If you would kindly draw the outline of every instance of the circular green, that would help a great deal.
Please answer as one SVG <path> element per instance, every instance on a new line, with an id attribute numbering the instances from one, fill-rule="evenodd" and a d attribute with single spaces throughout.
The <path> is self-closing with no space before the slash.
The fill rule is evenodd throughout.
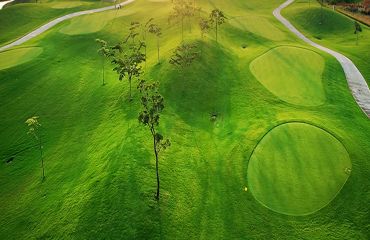
<path id="1" fill-rule="evenodd" d="M 249 188 L 256 200 L 268 208 L 279 213 L 298 216 L 311 214 L 319 210 L 332 201 L 339 192 L 348 178 L 351 171 L 351 162 L 348 153 L 342 144 L 331 134 L 317 127 L 303 123 L 288 123 L 277 126 L 265 135 L 256 147 L 250 159 L 248 167 L 248 180 Z"/>
<path id="2" fill-rule="evenodd" d="M 322 82 L 322 76 L 325 65 L 325 61 L 323 57 L 317 53 L 313 51 L 297 47 L 287 46 L 283 46 L 274 48 L 252 61 L 250 65 L 250 70 L 260 83 L 276 96 L 286 102 L 297 105 L 308 106 L 315 106 L 323 104 L 325 101 L 325 94 Z"/>

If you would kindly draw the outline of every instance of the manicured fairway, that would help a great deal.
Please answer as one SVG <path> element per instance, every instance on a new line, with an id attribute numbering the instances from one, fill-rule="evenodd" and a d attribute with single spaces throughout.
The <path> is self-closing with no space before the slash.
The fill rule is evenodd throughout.
<path id="1" fill-rule="evenodd" d="M 237 17 L 230 19 L 230 23 L 234 25 L 244 26 L 247 30 L 262 37 L 272 40 L 276 41 L 280 41 L 285 39 L 286 38 L 286 34 L 276 27 L 268 18 L 259 16 L 248 15 L 248 16 Z"/>
<path id="2" fill-rule="evenodd" d="M 181 69 L 169 63 L 175 48 L 181 44 L 181 23 L 167 21 L 173 9 L 172 1 L 152 0 L 138 0 L 121 9 L 65 20 L 19 47 L 36 46 L 43 50 L 40 55 L 24 63 L 0 70 L 0 240 L 59 239 L 107 239 L 190 240 L 194 239 L 261 240 L 330 240 L 345 239 L 368 240 L 368 236 L 370 156 L 370 122 L 353 99 L 340 64 L 332 57 L 309 46 L 295 37 L 271 13 L 285 0 L 195 0 L 196 6 L 202 10 L 184 21 L 184 42 L 196 44 L 199 55 L 193 63 Z M 154 198 L 156 186 L 155 159 L 150 131 L 139 124 L 140 98 L 136 78 L 132 80 L 132 101 L 128 101 L 129 85 L 126 79 L 120 81 L 109 60 L 103 62 L 95 39 L 103 39 L 113 46 L 128 35 L 131 22 L 145 23 L 151 18 L 161 29 L 159 63 L 157 57 L 157 37 L 147 33 L 147 62 L 142 65 L 142 79 L 159 82 L 165 105 L 158 130 L 171 140 L 171 147 L 160 153 L 159 169 L 161 182 L 161 197 L 158 203 Z M 0 43 L 9 41 L 61 14 L 108 4 L 97 1 L 77 1 L 90 4 L 69 8 L 75 1 L 61 0 L 59 9 L 50 8 L 58 1 L 19 5 L 0 12 L 0 34 Z M 46 178 L 41 180 L 40 154 L 25 124 L 26 119 L 35 115 L 40 117 Z M 228 18 L 219 28 L 217 43 L 214 28 L 202 37 L 199 28 L 199 15 L 207 19 L 214 8 L 220 8 Z M 0 54 L 1 63 L 19 57 L 16 49 Z M 351 175 L 344 175 L 344 168 L 348 166 L 353 169 Z M 103 66 L 106 85 L 102 86 Z M 284 178 L 273 178 L 275 173 L 281 174 Z M 138 39 L 144 39 L 140 28 Z M 305 202 L 298 206 L 303 197 Z M 313 126 L 323 127 L 325 131 Z"/>
<path id="3" fill-rule="evenodd" d="M 111 5 L 111 3 L 95 0 L 91 0 L 83 1 L 85 0 L 63 1 L 62 2 L 55 0 L 42 0 L 37 3 L 33 1 L 22 3 L 12 5 L 1 10 L 0 17 L 0 45 L 4 45 L 32 31 L 36 28 L 58 17 L 69 13 Z"/>
<path id="4" fill-rule="evenodd" d="M 9 68 L 29 61 L 33 59 L 42 53 L 43 49 L 40 47 L 28 47 L 26 48 L 18 48 L 16 49 L 3 52 L 0 52 L 0 70 L 3 69 Z"/>
<path id="5" fill-rule="evenodd" d="M 248 176 L 249 186 L 255 198 L 267 207 L 277 212 L 290 215 L 303 215 L 310 214 L 320 209 L 328 204 L 338 193 L 348 178 L 351 167 L 351 162 L 348 154 L 345 148 L 337 139 L 327 132 L 321 129 L 305 123 L 288 123 L 276 127 L 266 134 L 255 149 L 249 162 L 248 171 Z"/>
<path id="6" fill-rule="evenodd" d="M 272 49 L 255 59 L 250 65 L 250 69 L 257 79 L 271 92 L 281 99 L 289 103 L 300 105 L 309 106 L 319 105 L 325 102 L 325 95 L 322 83 L 322 75 L 325 65 L 324 59 L 318 54 L 310 50 L 296 47 L 284 47 L 286 46 Z"/>
<path id="7" fill-rule="evenodd" d="M 89 3 L 88 2 L 74 1 L 60 1 L 62 2 L 58 2 L 52 3 L 50 4 L 51 8 L 60 9 L 73 8 L 84 5 L 89 5 Z"/>
<path id="8" fill-rule="evenodd" d="M 113 11 L 115 12 L 112 15 L 112 11 L 108 12 L 103 12 L 92 15 L 87 15 L 74 18 L 69 21 L 69 24 L 62 28 L 59 32 L 70 35 L 74 35 L 94 33 L 100 31 L 105 27 L 109 27 L 107 24 L 117 18 L 134 14 L 135 12 L 131 10 L 125 8 L 131 8 L 128 6 L 123 9 Z"/>

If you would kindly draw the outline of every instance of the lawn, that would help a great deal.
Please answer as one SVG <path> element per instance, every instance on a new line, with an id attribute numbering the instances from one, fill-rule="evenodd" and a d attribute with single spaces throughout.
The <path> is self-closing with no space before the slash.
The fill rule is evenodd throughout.
<path id="1" fill-rule="evenodd" d="M 356 40 L 356 36 L 354 33 L 354 20 L 330 9 L 324 7 L 322 13 L 321 12 L 320 5 L 314 0 L 310 6 L 303 1 L 295 1 L 292 5 L 282 11 L 282 15 L 288 19 L 296 27 L 308 37 L 315 42 L 339 52 L 350 58 L 360 70 L 369 86 L 370 83 L 370 70 L 369 66 L 370 52 L 370 28 L 362 24 L 361 25 L 362 31 L 359 35 L 359 40 L 357 45 Z"/>
<path id="2" fill-rule="evenodd" d="M 74 12 L 102 7 L 109 5 L 111 4 L 96 0 L 75 0 L 65 1 L 47 0 L 49 1 L 42 0 L 37 3 L 34 1 L 25 1 L 8 6 L 1 10 L 0 15 L 0 46 L 15 40 L 30 32 L 36 28 L 41 26 L 49 21 L 61 16 Z"/>
<path id="3" fill-rule="evenodd" d="M 201 15 L 206 17 L 215 6 L 224 11 L 229 20 L 220 27 L 218 44 L 213 30 L 202 39 L 196 19 L 184 23 L 185 42 L 196 43 L 201 54 L 193 64 L 181 71 L 169 63 L 172 52 L 181 42 L 181 28 L 177 25 L 168 25 L 168 17 L 172 8 L 171 1 L 138 0 L 120 10 L 79 17 L 64 22 L 17 48 L 0 54 L 0 203 L 0 239 L 368 239 L 370 189 L 368 183 L 370 172 L 370 122 L 353 100 L 340 64 L 332 57 L 301 42 L 272 16 L 272 11 L 284 0 L 204 0 L 195 2 L 202 8 Z M 157 80 L 161 85 L 160 91 L 165 100 L 165 110 L 161 118 L 160 131 L 173 142 L 171 147 L 160 156 L 161 200 L 155 201 L 155 160 L 149 131 L 140 125 L 137 119 L 140 108 L 139 92 L 134 88 L 132 102 L 128 101 L 128 81 L 121 81 L 106 62 L 106 85 L 102 86 L 102 61 L 95 38 L 105 39 L 112 44 L 124 38 L 132 21 L 144 22 L 152 17 L 162 27 L 163 35 L 160 40 L 160 64 L 157 63 L 156 40 L 152 35 L 148 36 L 147 59 L 144 76 L 148 81 Z M 42 136 L 44 140 L 45 181 L 41 181 L 39 154 L 27 132 L 25 120 L 34 115 L 40 116 Z M 19 37 L 13 32 L 7 30 L 3 42 Z M 369 68 L 369 62 L 352 59 L 362 69 Z M 348 49 L 348 57 L 357 56 L 356 46 Z M 271 193 L 275 188 L 284 190 L 275 199 Z M 348 41 L 343 34 L 330 33 L 339 40 Z M 14 15 L 20 9 L 10 6 L 7 14 Z M 283 189 L 286 182 L 292 182 L 293 190 Z M 343 168 L 351 168 L 351 174 L 346 174 Z M 359 47 L 366 43 L 362 37 Z M 275 170 L 283 176 L 275 177 Z M 2 29 L 10 29 L 9 23 Z"/>
<path id="4" fill-rule="evenodd" d="M 250 189 L 257 200 L 271 209 L 280 213 L 297 216 L 311 214 L 319 210 L 325 206 L 336 196 L 343 186 L 347 179 L 352 165 L 348 153 L 342 144 L 332 135 L 324 130 L 306 123 L 296 123 L 292 122 L 277 126 L 267 133 L 259 143 L 253 153 L 249 162 L 248 171 L 248 177 Z"/>

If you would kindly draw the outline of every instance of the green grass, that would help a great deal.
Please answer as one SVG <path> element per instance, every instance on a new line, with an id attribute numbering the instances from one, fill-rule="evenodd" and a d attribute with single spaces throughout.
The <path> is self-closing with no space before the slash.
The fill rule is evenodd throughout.
<path id="1" fill-rule="evenodd" d="M 106 6 L 109 4 L 98 1 L 82 1 L 67 1 L 63 2 L 53 1 L 41 1 L 41 3 L 19 3 L 5 8 L 0 11 L 0 46 L 13 41 L 34 30 L 44 24 L 58 17 L 74 12 Z"/>
<path id="2" fill-rule="evenodd" d="M 237 16 L 235 17 L 230 19 L 230 24 L 234 25 L 237 27 L 244 26 L 248 31 L 270 40 L 276 41 L 280 41 L 286 39 L 287 35 L 283 32 L 278 28 L 277 28 L 276 24 L 273 24 L 269 18 L 257 15 L 257 14 L 253 15 L 243 16 Z"/>
<path id="3" fill-rule="evenodd" d="M 30 47 L 28 48 L 18 48 L 16 49 L 3 52 L 0 52 L 0 70 L 1 70 L 22 64 L 31 60 L 35 58 L 42 53 L 43 49 L 39 47 Z"/>
<path id="4" fill-rule="evenodd" d="M 61 29 L 60 32 L 66 34 L 70 35 L 74 35 L 94 33 L 102 30 L 104 27 L 109 28 L 108 23 L 112 24 L 115 18 L 131 15 L 136 13 L 135 12 L 124 8 L 121 10 L 117 11 L 117 13 L 113 14 L 110 12 L 103 12 L 92 15 L 86 15 L 79 18 L 75 18 L 71 20 L 69 24 Z"/>
<path id="5" fill-rule="evenodd" d="M 299 41 L 270 14 L 284 0 L 218 1 L 197 1 L 205 16 L 214 7 L 219 7 L 231 18 L 239 16 L 255 16 L 266 19 L 283 37 L 276 41 L 263 34 L 248 30 L 248 22 L 242 19 L 236 25 L 231 19 L 221 27 L 218 45 L 212 31 L 202 41 L 195 20 L 190 31 L 189 24 L 185 23 L 185 41 L 198 43 L 203 55 L 191 66 L 182 72 L 172 67 L 168 62 L 173 50 L 181 42 L 181 32 L 178 26 L 168 25 L 168 15 L 171 8 L 170 2 L 137 1 L 121 10 L 131 11 L 135 14 L 114 18 L 115 10 L 106 14 L 113 19 L 97 32 L 85 33 L 83 27 L 87 19 L 81 17 L 62 23 L 21 47 L 38 46 L 44 50 L 39 56 L 27 62 L 0 71 L 0 203 L 0 239 L 367 239 L 368 229 L 370 130 L 369 121 L 353 100 L 340 64 L 330 56 L 319 52 L 325 62 L 321 79 L 326 101 L 319 106 L 304 106 L 287 103 L 270 92 L 251 72 L 249 66 L 254 59 L 273 48 L 280 46 L 292 46 L 313 49 Z M 251 191 L 245 192 L 243 187 L 248 186 L 248 165 L 253 149 L 264 135 L 275 126 L 292 121 L 307 122 L 324 129 L 336 136 L 347 150 L 352 164 L 352 174 L 336 197 L 325 208 L 306 216 L 290 216 L 272 211 L 256 200 Z M 161 119 L 160 131 L 171 140 L 173 146 L 160 157 L 161 199 L 159 203 L 155 203 L 155 163 L 149 131 L 138 124 L 139 94 L 135 88 L 132 102 L 127 101 L 128 82 L 120 82 L 107 63 L 106 86 L 101 85 L 101 58 L 97 53 L 96 38 L 102 38 L 114 43 L 126 36 L 131 21 L 144 21 L 153 16 L 163 29 L 159 65 L 156 58 L 156 42 L 153 36 L 148 37 L 148 59 L 144 77 L 149 80 L 159 80 L 166 107 Z M 32 145 L 24 121 L 32 115 L 40 116 L 44 144 L 46 180 L 42 182 L 38 150 L 33 148 L 14 154 Z M 72 36 L 60 32 L 72 23 L 81 26 Z M 217 121 L 210 121 L 210 115 L 217 112 Z M 99 22 L 100 14 L 92 16 L 91 21 Z M 4 163 L 15 154 L 12 163 Z"/>
<path id="6" fill-rule="evenodd" d="M 325 100 L 325 95 L 322 83 L 322 75 L 325 65 L 325 59 L 315 52 L 301 48 L 284 46 L 272 49 L 257 58 L 251 62 L 250 67 L 251 71 L 260 82 L 271 92 L 284 101 L 294 104 L 308 106 L 321 105 Z"/>
<path id="7" fill-rule="evenodd" d="M 248 171 L 248 181 L 250 189 L 257 200 L 271 209 L 277 212 L 290 215 L 307 215 L 317 211 L 327 205 L 336 196 L 343 186 L 349 176 L 346 174 L 345 169 L 351 169 L 352 165 L 346 150 L 340 142 L 332 135 L 321 129 L 305 123 L 287 123 L 274 128 L 266 134 L 256 147 L 249 162 Z"/>
<path id="8" fill-rule="evenodd" d="M 370 84 L 370 70 L 369 66 L 370 52 L 370 28 L 364 25 L 361 25 L 363 31 L 359 35 L 359 44 L 356 46 L 356 36 L 354 33 L 354 20 L 347 17 L 330 9 L 324 8 L 321 16 L 320 6 L 314 0 L 310 7 L 302 1 L 297 1 L 282 12 L 284 16 L 288 18 L 291 23 L 312 40 L 322 45 L 342 53 L 351 59 L 360 70 L 368 84 Z"/>

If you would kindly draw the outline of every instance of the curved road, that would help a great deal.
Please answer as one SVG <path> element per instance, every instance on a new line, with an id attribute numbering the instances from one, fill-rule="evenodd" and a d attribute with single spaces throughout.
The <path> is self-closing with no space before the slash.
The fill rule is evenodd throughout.
<path id="1" fill-rule="evenodd" d="M 24 43 L 29 40 L 37 36 L 51 28 L 59 23 L 72 18 L 79 16 L 84 15 L 101 12 L 114 9 L 116 8 L 116 5 L 112 5 L 114 6 L 110 6 L 102 8 L 94 9 L 83 11 L 73 13 L 63 16 L 51 21 L 48 23 L 31 32 L 17 40 L 7 45 L 0 47 L 0 52 L 8 49 L 12 47 L 17 46 Z M 122 6 L 127 5 L 135 1 L 136 0 L 126 0 L 128 1 L 118 4 L 116 4 Z"/>
<path id="2" fill-rule="evenodd" d="M 286 19 L 280 14 L 281 10 L 285 8 L 295 1 L 293 0 L 288 0 L 273 11 L 273 15 L 292 32 L 301 39 L 310 45 L 327 53 L 335 57 L 339 62 L 344 70 L 347 81 L 350 88 L 353 96 L 357 103 L 366 115 L 370 118 L 370 90 L 364 78 L 352 61 L 345 56 L 339 53 L 327 48 L 320 45 L 312 41 L 306 37 L 300 32 Z"/>

